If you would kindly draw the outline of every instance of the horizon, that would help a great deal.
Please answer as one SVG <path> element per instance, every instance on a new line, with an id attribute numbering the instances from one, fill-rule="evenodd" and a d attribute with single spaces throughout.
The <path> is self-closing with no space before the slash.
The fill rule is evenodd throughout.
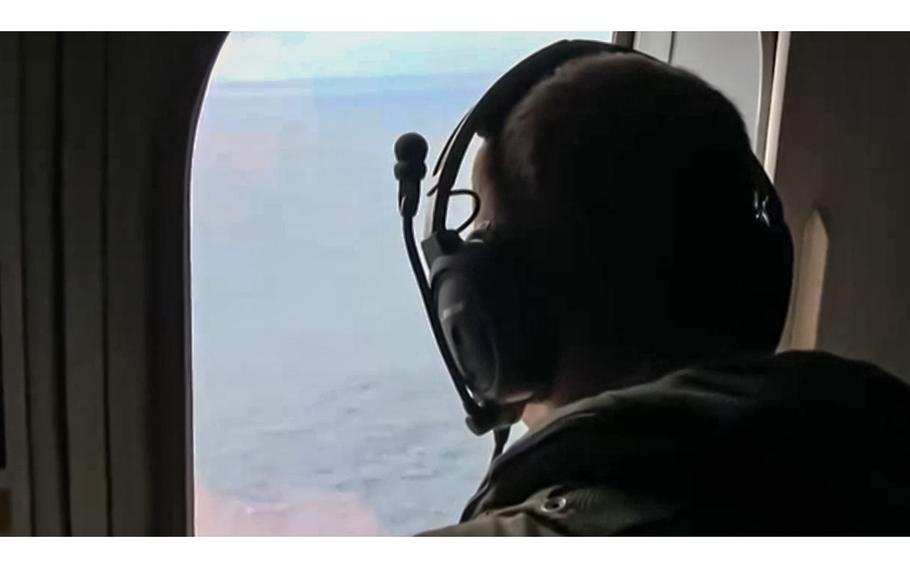
<path id="1" fill-rule="evenodd" d="M 212 81 L 212 85 L 235 87 L 276 84 L 299 83 L 306 83 L 318 81 L 343 80 L 366 80 L 389 79 L 441 79 L 455 77 L 480 77 L 487 76 L 489 72 L 475 71 L 457 71 L 459 72 L 444 73 L 422 74 L 418 72 L 382 75 L 324 75 L 305 77 L 296 77 L 281 79 L 231 80 L 218 78 Z"/>
<path id="2" fill-rule="evenodd" d="M 233 32 L 226 39 L 212 74 L 213 80 L 232 82 L 260 82 L 272 80 L 330 77 L 391 77 L 405 75 L 445 75 L 467 73 L 503 73 L 522 58 L 548 44 L 567 38 L 584 38 L 611 41 L 613 32 Z M 483 57 L 477 57 L 477 45 L 483 45 Z"/>

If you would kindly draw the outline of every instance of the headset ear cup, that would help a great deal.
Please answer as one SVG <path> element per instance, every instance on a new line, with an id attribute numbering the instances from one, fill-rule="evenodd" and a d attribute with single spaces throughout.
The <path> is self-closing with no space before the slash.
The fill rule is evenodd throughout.
<path id="1" fill-rule="evenodd" d="M 767 330 L 775 336 L 755 338 L 763 344 L 774 343 L 780 341 L 780 332 L 783 328 L 788 309 L 792 282 L 793 260 L 793 248 L 791 236 L 787 227 L 782 221 L 765 229 L 759 248 L 761 252 L 755 267 L 754 287 L 757 305 L 769 307 L 760 315 L 755 327 L 760 330 Z"/>
<path id="2" fill-rule="evenodd" d="M 786 225 L 764 225 L 756 223 L 749 231 L 751 237 L 744 244 L 742 252 L 726 266 L 728 270 L 735 271 L 734 294 L 736 308 L 731 313 L 733 319 L 727 323 L 731 329 L 737 330 L 744 347 L 763 350 L 778 343 L 788 311 L 792 273 L 792 243 Z"/>
<path id="3" fill-rule="evenodd" d="M 481 242 L 467 242 L 452 254 L 440 256 L 431 265 L 431 283 L 436 311 L 448 347 L 451 351 L 468 388 L 480 399 L 501 404 L 513 403 L 530 398 L 547 388 L 552 381 L 555 356 L 554 327 L 548 300 L 530 269 L 516 254 L 509 254 L 508 248 Z"/>
<path id="4" fill-rule="evenodd" d="M 779 342 L 780 334 L 787 316 L 792 282 L 794 252 L 792 238 L 784 216 L 783 205 L 775 188 L 760 162 L 752 155 L 752 162 L 756 183 L 761 188 L 756 197 L 756 222 L 752 225 L 755 236 L 753 245 L 750 250 L 755 251 L 751 269 L 751 296 L 748 300 L 757 305 L 768 307 L 758 317 L 753 326 L 759 333 L 766 334 L 754 338 L 761 346 Z"/>
<path id="5" fill-rule="evenodd" d="M 716 291 L 727 310 L 717 312 L 716 330 L 729 330 L 729 336 L 721 335 L 712 338 L 716 344 L 723 345 L 727 341 L 733 341 L 732 347 L 739 349 L 765 351 L 778 344 L 788 310 L 792 269 L 792 248 L 789 233 L 785 226 L 767 225 L 754 222 L 749 226 L 740 228 L 740 236 L 730 240 L 737 245 L 727 252 L 732 255 L 727 262 L 713 269 L 717 274 L 724 273 L 726 285 Z M 717 305 L 718 299 L 705 298 L 702 300 Z"/>
<path id="6" fill-rule="evenodd" d="M 466 384 L 472 393 L 486 400 L 496 399 L 497 386 L 502 382 L 499 377 L 501 373 L 500 355 L 501 345 L 490 310 L 486 305 L 481 291 L 467 272 L 451 266 L 440 268 L 437 263 L 438 272 L 433 280 L 434 300 L 446 343 Z"/>

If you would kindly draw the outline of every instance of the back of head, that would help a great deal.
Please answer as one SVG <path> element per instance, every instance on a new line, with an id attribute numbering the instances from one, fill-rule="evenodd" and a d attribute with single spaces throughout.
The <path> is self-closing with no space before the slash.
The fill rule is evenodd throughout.
<path id="1" fill-rule="evenodd" d="M 790 259 L 777 265 L 785 267 L 756 284 L 755 260 L 768 252 L 754 213 L 754 183 L 750 141 L 739 113 L 723 95 L 692 74 L 636 55 L 601 54 L 571 60 L 533 88 L 509 114 L 499 133 L 489 138 L 474 172 L 489 215 L 498 229 L 531 239 L 555 279 L 555 296 L 570 341 L 589 340 L 606 345 L 633 366 L 683 363 L 733 353 L 774 351 L 781 332 L 789 298 Z"/>

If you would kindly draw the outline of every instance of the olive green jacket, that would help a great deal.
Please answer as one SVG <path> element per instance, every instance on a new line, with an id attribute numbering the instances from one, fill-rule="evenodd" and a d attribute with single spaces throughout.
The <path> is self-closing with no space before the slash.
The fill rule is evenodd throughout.
<path id="1" fill-rule="evenodd" d="M 759 360 L 683 370 L 650 383 L 605 393 L 567 406 L 544 426 L 526 435 L 495 460 L 482 484 L 465 509 L 461 523 L 423 534 L 431 536 L 554 535 L 787 535 L 910 534 L 910 386 L 875 366 L 819 352 L 790 352 Z"/>

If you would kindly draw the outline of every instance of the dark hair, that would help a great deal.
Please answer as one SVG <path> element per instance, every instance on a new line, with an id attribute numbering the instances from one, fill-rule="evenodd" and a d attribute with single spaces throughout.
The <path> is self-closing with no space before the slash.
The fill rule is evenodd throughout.
<path id="1" fill-rule="evenodd" d="M 511 110 L 500 132 L 488 139 L 482 174 L 492 183 L 496 224 L 524 234 L 533 233 L 563 285 L 559 294 L 563 307 L 573 310 L 589 331 L 609 336 L 614 349 L 648 359 L 688 360 L 740 351 L 772 351 L 778 342 L 787 307 L 791 274 L 780 275 L 781 294 L 771 294 L 776 305 L 751 305 L 741 291 L 749 287 L 751 247 L 756 247 L 750 142 L 740 114 L 726 97 L 691 73 L 635 55 L 603 54 L 583 57 L 564 64 L 536 86 Z M 597 285 L 581 293 L 576 287 L 580 277 Z"/>

